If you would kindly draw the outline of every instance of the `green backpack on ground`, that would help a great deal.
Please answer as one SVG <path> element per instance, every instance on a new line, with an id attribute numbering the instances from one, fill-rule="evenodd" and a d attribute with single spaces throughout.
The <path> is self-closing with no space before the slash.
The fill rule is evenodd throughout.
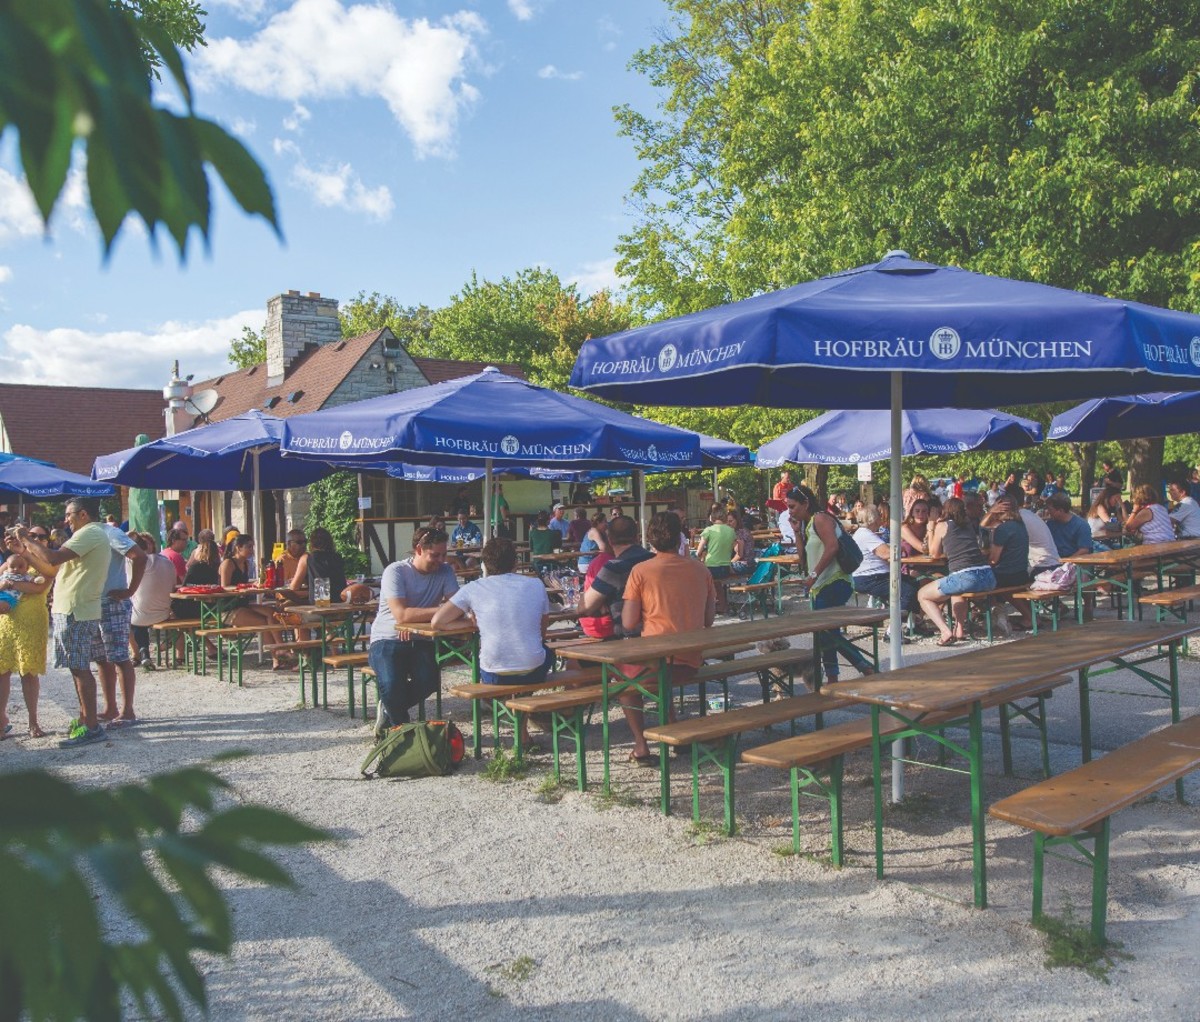
<path id="1" fill-rule="evenodd" d="M 465 746 L 461 733 L 452 721 L 426 721 L 405 724 L 390 728 L 368 754 L 360 769 L 364 776 L 391 777 L 419 777 L 442 776 L 451 772 L 463 758 Z"/>

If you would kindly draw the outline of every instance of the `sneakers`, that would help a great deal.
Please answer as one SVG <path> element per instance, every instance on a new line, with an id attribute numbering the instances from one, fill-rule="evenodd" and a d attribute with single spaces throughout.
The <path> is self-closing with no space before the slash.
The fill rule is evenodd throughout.
<path id="1" fill-rule="evenodd" d="M 137 666 L 150 671 L 156 670 L 157 665 L 150 656 L 147 650 L 140 650 L 138 655 Z"/>
<path id="2" fill-rule="evenodd" d="M 59 748 L 71 748 L 105 740 L 105 729 L 98 725 L 95 729 L 88 729 L 85 725 L 78 728 L 72 728 L 67 739 L 58 742 Z"/>
<path id="3" fill-rule="evenodd" d="M 71 718 L 68 723 L 67 728 L 68 739 L 76 738 L 88 731 L 87 726 L 78 718 Z"/>

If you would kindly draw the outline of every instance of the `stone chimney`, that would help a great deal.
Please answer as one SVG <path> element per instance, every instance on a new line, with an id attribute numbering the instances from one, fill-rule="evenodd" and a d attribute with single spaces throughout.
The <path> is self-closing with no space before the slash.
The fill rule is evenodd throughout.
<path id="1" fill-rule="evenodd" d="M 277 386 L 282 383 L 292 363 L 306 345 L 334 343 L 341 339 L 337 299 L 323 297 L 314 291 L 302 296 L 299 291 L 292 290 L 268 300 L 264 340 L 267 354 L 267 387 Z"/>

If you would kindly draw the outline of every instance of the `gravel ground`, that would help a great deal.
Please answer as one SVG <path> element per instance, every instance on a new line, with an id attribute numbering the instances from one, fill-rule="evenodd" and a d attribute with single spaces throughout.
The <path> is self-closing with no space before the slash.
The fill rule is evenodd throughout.
<path id="1" fill-rule="evenodd" d="M 213 1019 L 560 1019 L 647 1020 L 1000 1018 L 1011 1019 L 1196 1019 L 1200 987 L 1194 956 L 1200 931 L 1200 813 L 1164 793 L 1115 817 L 1108 936 L 1124 945 L 1106 984 L 1075 969 L 1046 969 L 1043 938 L 1029 926 L 1032 842 L 1027 833 L 996 822 L 988 825 L 989 910 L 972 909 L 967 779 L 935 770 L 911 770 L 907 802 L 888 811 L 888 879 L 874 879 L 868 755 L 846 765 L 847 868 L 828 867 L 828 815 L 817 802 L 802 809 L 803 855 L 791 856 L 787 779 L 771 771 L 743 767 L 739 773 L 739 834 L 731 839 L 689 820 L 688 768 L 673 765 L 676 816 L 657 812 L 657 774 L 620 761 L 627 731 L 615 727 L 614 796 L 548 787 L 549 756 L 538 756 L 526 778 L 497 784 L 473 761 L 452 777 L 392 782 L 357 778 L 370 730 L 346 717 L 344 686 L 333 684 L 329 711 L 300 707 L 295 676 L 250 670 L 243 689 L 174 671 L 139 672 L 138 726 L 112 731 L 106 743 L 66 752 L 55 746 L 75 705 L 68 675 L 54 670 L 43 680 L 42 725 L 59 733 L 41 741 L 25 738 L 19 691 L 9 703 L 17 737 L 0 743 L 0 771 L 46 766 L 84 784 L 123 782 L 241 747 L 254 755 L 221 767 L 241 800 L 280 807 L 335 833 L 340 841 L 280 853 L 299 885 L 293 893 L 229 882 L 238 935 L 233 957 L 205 961 Z M 1120 672 L 1093 683 L 1097 747 L 1109 748 L 1170 719 L 1133 676 Z M 1002 777 L 995 715 L 988 715 L 988 801 L 1020 788 L 1038 774 L 1038 748 L 1031 728 L 1017 731 L 1017 779 Z M 1086 921 L 1089 909 L 1087 872 L 1053 861 L 1047 875 L 1048 909 Z M 1056 770 L 1079 763 L 1074 687 L 1051 700 L 1051 732 Z M 1200 702 L 1200 661 L 1187 661 L 1182 671 L 1185 714 Z M 703 818 L 720 821 L 720 785 L 714 777 L 704 787 Z M 756 700 L 758 683 L 734 685 L 733 702 Z M 945 654 L 924 643 L 908 647 L 909 661 Z M 446 700 L 456 719 L 470 721 L 466 705 Z M 588 773 L 600 777 L 600 757 L 591 753 Z M 1191 778 L 1187 792 L 1195 802 L 1200 778 Z"/>

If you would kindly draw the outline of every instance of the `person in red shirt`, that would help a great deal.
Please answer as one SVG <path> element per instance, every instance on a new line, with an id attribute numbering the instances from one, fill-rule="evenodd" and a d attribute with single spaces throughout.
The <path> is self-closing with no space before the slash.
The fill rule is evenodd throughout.
<path id="1" fill-rule="evenodd" d="M 789 471 L 786 470 L 782 472 L 780 481 L 775 485 L 773 490 L 772 499 L 779 502 L 782 506 L 786 506 L 786 496 L 793 486 Z"/>

